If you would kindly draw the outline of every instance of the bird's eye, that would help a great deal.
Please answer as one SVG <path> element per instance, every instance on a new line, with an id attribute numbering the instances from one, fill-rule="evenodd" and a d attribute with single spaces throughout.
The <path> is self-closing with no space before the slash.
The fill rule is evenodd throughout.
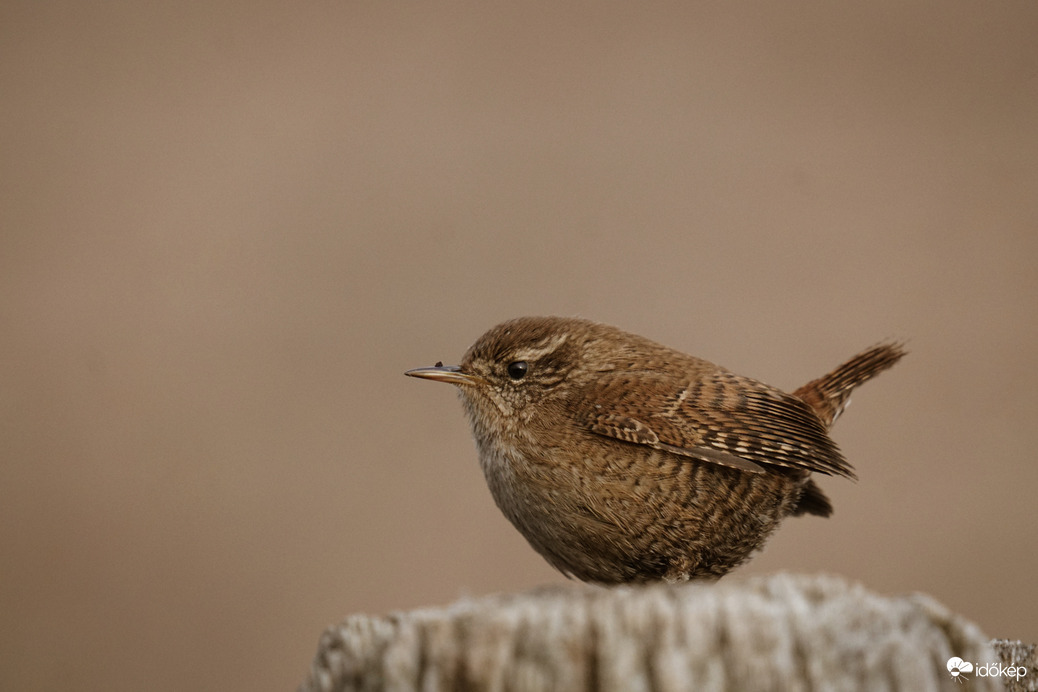
<path id="1" fill-rule="evenodd" d="M 528 364 L 524 361 L 515 361 L 508 365 L 507 370 L 509 377 L 514 380 L 522 379 L 528 373 Z"/>

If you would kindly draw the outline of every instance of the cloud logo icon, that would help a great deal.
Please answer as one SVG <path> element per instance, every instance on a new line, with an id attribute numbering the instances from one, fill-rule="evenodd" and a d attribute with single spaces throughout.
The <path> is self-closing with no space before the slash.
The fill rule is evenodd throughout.
<path id="1" fill-rule="evenodd" d="M 973 672 L 974 668 L 973 664 L 958 657 L 952 657 L 947 662 L 946 666 L 951 676 L 955 679 L 961 682 L 965 675 L 963 674 Z"/>

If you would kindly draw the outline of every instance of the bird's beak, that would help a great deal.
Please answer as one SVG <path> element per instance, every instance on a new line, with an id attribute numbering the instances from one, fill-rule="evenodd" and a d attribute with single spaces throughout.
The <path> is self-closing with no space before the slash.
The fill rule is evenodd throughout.
<path id="1" fill-rule="evenodd" d="M 406 371 L 404 374 L 408 376 L 460 385 L 470 385 L 479 383 L 483 379 L 461 371 L 460 367 L 456 366 L 448 366 L 438 365 L 436 366 L 419 368 Z"/>

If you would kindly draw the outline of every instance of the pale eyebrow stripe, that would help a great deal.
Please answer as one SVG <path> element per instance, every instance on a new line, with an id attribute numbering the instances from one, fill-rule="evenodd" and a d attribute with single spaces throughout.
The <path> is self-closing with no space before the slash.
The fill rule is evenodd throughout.
<path id="1" fill-rule="evenodd" d="M 536 360 L 543 356 L 555 351 L 568 339 L 568 335 L 562 334 L 554 337 L 545 345 L 537 347 L 529 347 L 514 351 L 514 357 L 517 360 Z"/>

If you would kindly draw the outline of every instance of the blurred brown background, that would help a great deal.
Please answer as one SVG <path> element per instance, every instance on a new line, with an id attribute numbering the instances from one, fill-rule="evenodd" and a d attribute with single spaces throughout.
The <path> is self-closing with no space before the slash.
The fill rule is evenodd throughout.
<path id="1" fill-rule="evenodd" d="M 5 2 L 0 8 L 0 426 L 0 688 L 134 690 L 291 688 L 303 677 L 323 626 L 356 611 L 376 613 L 560 581 L 491 504 L 455 393 L 401 376 L 410 367 L 457 360 L 475 338 L 498 321 L 523 314 L 579 315 L 610 322 L 790 390 L 883 337 L 910 338 L 910 358 L 860 391 L 834 433 L 862 480 L 822 480 L 838 511 L 831 520 L 790 520 L 758 559 L 729 579 L 778 570 L 842 573 L 882 592 L 927 591 L 996 635 L 1038 641 L 1036 508 L 1038 411 L 1038 6 L 1034 2 L 794 2 L 786 3 L 261 3 Z"/>

